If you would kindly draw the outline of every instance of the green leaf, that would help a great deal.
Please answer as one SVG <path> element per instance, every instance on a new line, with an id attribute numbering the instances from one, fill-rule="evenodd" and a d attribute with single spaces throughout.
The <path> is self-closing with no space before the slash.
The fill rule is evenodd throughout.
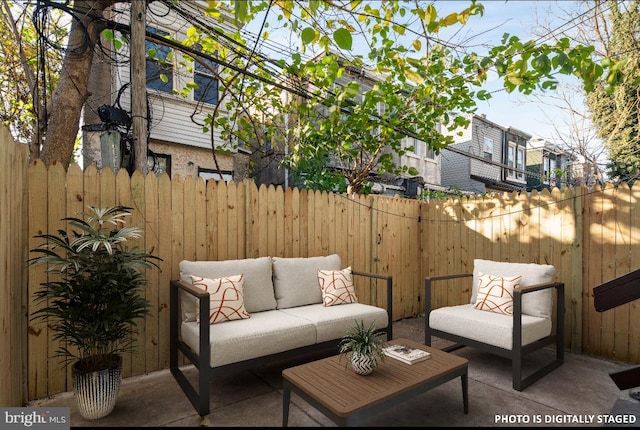
<path id="1" fill-rule="evenodd" d="M 427 6 L 426 13 L 426 20 L 427 24 L 432 24 L 430 23 L 436 22 L 435 21 L 437 17 L 437 13 L 436 8 L 432 5 L 434 4 L 430 4 Z"/>
<path id="2" fill-rule="evenodd" d="M 521 77 L 514 73 L 509 73 L 506 77 L 507 81 L 511 84 L 515 86 L 521 85 L 525 83 L 524 82 Z"/>
<path id="3" fill-rule="evenodd" d="M 415 39 L 412 43 L 413 46 L 416 51 L 420 51 L 421 49 L 422 44 L 420 40 L 419 39 Z"/>
<path id="4" fill-rule="evenodd" d="M 234 6 L 235 17 L 236 21 L 240 22 L 244 22 L 247 16 L 249 2 L 248 2 L 244 0 L 236 0 Z"/>
<path id="5" fill-rule="evenodd" d="M 418 84 L 423 84 L 424 80 L 418 73 L 412 70 L 405 70 L 405 76 L 410 80 Z"/>
<path id="6" fill-rule="evenodd" d="M 314 40 L 315 36 L 316 33 L 314 29 L 310 27 L 306 27 L 302 32 L 301 35 L 301 39 L 304 44 L 308 44 L 310 43 Z"/>
<path id="7" fill-rule="evenodd" d="M 457 23 L 458 21 L 458 14 L 455 12 L 454 12 L 445 17 L 443 23 L 447 26 L 453 25 Z"/>
<path id="8" fill-rule="evenodd" d="M 339 28 L 333 33 L 333 37 L 338 46 L 342 49 L 351 50 L 352 46 L 352 42 L 353 42 L 351 33 L 347 29 L 343 28 Z"/>
<path id="9" fill-rule="evenodd" d="M 405 33 L 405 29 L 403 26 L 395 24 L 394 23 L 392 27 L 395 32 L 400 35 L 404 35 Z"/>

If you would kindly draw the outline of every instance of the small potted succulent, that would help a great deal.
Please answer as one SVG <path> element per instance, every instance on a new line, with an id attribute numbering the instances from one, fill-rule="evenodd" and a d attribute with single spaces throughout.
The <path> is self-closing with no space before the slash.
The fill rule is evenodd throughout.
<path id="1" fill-rule="evenodd" d="M 54 274 L 35 295 L 44 306 L 35 312 L 34 318 L 44 320 L 54 333 L 54 339 L 61 341 L 57 355 L 64 359 L 64 365 L 73 361 L 72 372 L 74 396 L 80 414 L 87 419 L 96 419 L 108 415 L 115 405 L 121 381 L 122 353 L 133 350 L 136 323 L 148 315 L 149 303 L 145 297 L 144 289 L 146 285 L 145 270 L 156 266 L 160 258 L 140 249 L 128 246 L 129 241 L 140 237 L 142 228 L 125 226 L 125 217 L 131 215 L 130 208 L 123 206 L 97 208 L 89 206 L 89 211 L 81 213 L 86 219 L 75 217 L 63 218 L 73 230 L 70 234 L 61 228 L 56 234 L 35 235 L 44 242 L 30 252 L 36 255 L 29 260 L 29 264 L 43 264 L 47 266 L 47 274 Z"/>
<path id="2" fill-rule="evenodd" d="M 386 356 L 383 351 L 386 344 L 384 333 L 379 331 L 373 322 L 369 326 L 365 326 L 364 321 L 356 321 L 355 326 L 348 330 L 346 334 L 341 340 L 339 346 L 339 352 L 344 355 L 351 364 L 355 372 L 361 375 L 367 375 L 372 373 L 378 364 L 378 359 L 383 362 Z"/>

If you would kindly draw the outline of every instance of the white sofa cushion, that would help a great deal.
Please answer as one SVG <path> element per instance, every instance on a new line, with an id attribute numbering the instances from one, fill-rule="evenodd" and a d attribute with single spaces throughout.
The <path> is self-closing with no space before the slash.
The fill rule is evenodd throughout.
<path id="1" fill-rule="evenodd" d="M 234 260 L 212 261 L 192 261 L 184 260 L 179 263 L 180 277 L 182 281 L 191 282 L 190 275 L 213 279 L 243 274 L 244 278 L 243 290 L 244 294 L 244 304 L 247 312 L 251 313 L 276 309 L 276 303 L 272 279 L 272 264 L 271 257 L 260 257 Z M 196 316 L 197 300 L 186 293 L 182 292 L 182 305 L 183 321 L 195 321 Z M 188 301 L 184 297 L 191 297 Z"/>
<path id="2" fill-rule="evenodd" d="M 520 283 L 521 288 L 533 285 L 553 282 L 555 267 L 551 265 L 528 263 L 499 262 L 490 260 L 478 259 L 474 259 L 473 279 L 472 288 L 471 304 L 475 304 L 477 299 L 479 276 L 479 272 L 500 276 L 522 276 Z M 546 289 L 522 295 L 522 312 L 527 315 L 550 318 L 552 313 L 553 289 Z"/>
<path id="3" fill-rule="evenodd" d="M 341 259 L 337 253 L 327 256 L 293 258 L 273 257 L 273 281 L 277 305 L 277 309 L 283 309 L 311 304 L 322 303 L 322 296 L 318 276 L 318 270 L 341 270 Z"/>
<path id="4" fill-rule="evenodd" d="M 351 303 L 327 307 L 322 304 L 315 304 L 299 307 L 283 309 L 282 312 L 295 317 L 306 320 L 316 326 L 317 332 L 317 341 L 322 342 L 337 339 L 343 337 L 349 329 L 353 327 L 360 320 L 364 321 L 365 327 L 374 324 L 378 328 L 384 328 L 388 326 L 388 315 L 385 309 L 369 305 L 357 303 Z"/>
<path id="5" fill-rule="evenodd" d="M 229 321 L 221 324 L 210 325 L 210 366 L 216 367 L 309 345 L 316 344 L 316 329 L 312 323 L 304 319 L 275 310 L 253 313 L 249 319 Z M 190 348 L 199 354 L 199 333 L 198 322 L 183 322 L 181 326 L 181 338 Z"/>
<path id="6" fill-rule="evenodd" d="M 472 303 L 463 305 L 439 308 L 431 311 L 429 318 L 429 326 L 434 329 L 443 331 L 509 350 L 513 347 L 513 315 L 507 315 L 484 311 L 475 309 Z M 536 317 L 522 314 L 522 345 L 526 345 L 551 334 L 552 324 L 550 318 Z"/>

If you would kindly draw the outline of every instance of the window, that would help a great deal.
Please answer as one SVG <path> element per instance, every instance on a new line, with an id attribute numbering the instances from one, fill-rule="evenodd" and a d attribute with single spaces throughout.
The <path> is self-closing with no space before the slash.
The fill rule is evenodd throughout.
<path id="1" fill-rule="evenodd" d="M 154 89 L 163 92 L 172 93 L 173 89 L 173 54 L 171 48 L 152 41 L 146 41 L 145 48 L 147 53 L 146 66 L 146 84 L 148 88 Z M 151 27 L 147 27 L 148 32 L 161 36 L 169 36 L 168 32 Z"/>
<path id="2" fill-rule="evenodd" d="M 493 141 L 491 138 L 485 137 L 483 140 L 483 154 L 485 159 L 490 159 L 492 158 L 493 150 Z"/>
<path id="3" fill-rule="evenodd" d="M 508 178 L 515 178 L 516 175 L 514 170 L 512 170 L 516 165 L 516 144 L 512 142 L 509 142 L 508 149 L 507 165 L 509 168 L 507 175 Z"/>
<path id="4" fill-rule="evenodd" d="M 222 171 L 222 177 L 217 170 L 211 169 L 202 168 L 198 167 L 198 176 L 203 178 L 206 181 L 211 179 L 216 181 L 223 180 L 228 184 L 233 178 L 233 172 L 229 171 Z"/>
<path id="5" fill-rule="evenodd" d="M 154 172 L 156 176 L 160 176 L 161 174 L 166 172 L 171 177 L 171 156 L 164 154 L 158 154 L 148 150 L 147 164 L 148 172 Z"/>
<path id="6" fill-rule="evenodd" d="M 416 139 L 412 137 L 407 137 L 403 138 L 403 146 L 406 150 L 407 154 L 416 156 L 420 156 L 420 148 L 419 144 L 420 142 Z"/>
<path id="7" fill-rule="evenodd" d="M 556 160 L 550 158 L 548 154 L 545 154 L 543 159 L 544 177 L 544 183 L 552 185 L 556 183 L 556 171 L 555 173 L 556 165 Z"/>
<path id="8" fill-rule="evenodd" d="M 431 148 L 429 148 L 425 142 L 412 137 L 404 137 L 403 140 L 403 147 L 407 150 L 407 154 L 423 159 L 425 158 L 430 159 L 435 159 L 435 151 Z"/>
<path id="9" fill-rule="evenodd" d="M 525 168 L 525 154 L 526 152 L 524 147 L 520 146 L 518 148 L 517 146 L 516 161 L 516 169 L 520 170 L 520 171 L 516 173 L 516 178 L 520 180 L 524 180 L 525 178 L 524 170 Z"/>
<path id="10" fill-rule="evenodd" d="M 511 179 L 524 180 L 524 172 L 523 174 L 524 166 L 525 148 L 522 146 L 520 146 L 513 142 L 509 142 L 508 150 L 507 155 L 507 166 L 511 169 L 508 169 L 507 177 Z"/>
<path id="11" fill-rule="evenodd" d="M 218 69 L 216 63 L 211 60 L 200 57 L 199 61 L 194 61 L 194 81 L 198 87 L 194 89 L 194 100 L 200 102 L 216 105 L 218 102 L 218 81 L 215 77 Z M 201 45 L 197 44 L 195 46 L 196 50 L 201 50 Z M 217 56 L 217 51 L 213 54 Z"/>

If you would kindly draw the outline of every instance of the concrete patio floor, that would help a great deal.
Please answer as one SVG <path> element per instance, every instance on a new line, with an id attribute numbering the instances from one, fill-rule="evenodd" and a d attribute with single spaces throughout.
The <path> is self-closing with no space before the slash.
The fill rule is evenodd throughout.
<path id="1" fill-rule="evenodd" d="M 426 427 L 524 427 L 559 426 L 565 427 L 640 426 L 640 403 L 630 397 L 628 391 L 620 391 L 610 378 L 609 373 L 625 369 L 630 365 L 567 352 L 564 365 L 521 392 L 512 389 L 510 361 L 465 347 L 453 353 L 469 359 L 469 415 L 463 414 L 460 379 L 452 380 L 397 407 L 383 412 L 361 423 L 361 427 Z M 72 393 L 65 393 L 32 402 L 29 406 L 42 407 L 71 407 L 71 427 L 278 427 L 282 425 L 282 370 L 302 362 L 289 362 L 245 372 L 212 382 L 211 413 L 203 419 L 198 415 L 168 370 L 124 379 L 116 407 L 110 415 L 98 420 L 85 420 L 79 415 L 74 406 Z M 288 426 L 301 427 L 332 427 L 333 423 L 299 397 L 293 394 Z M 394 323 L 394 338 L 403 337 L 423 342 L 423 317 L 405 319 Z M 544 360 L 553 356 L 554 351 L 541 351 L 534 358 Z M 627 423 L 606 422 L 614 417 Z M 444 346 L 434 341 L 434 347 Z"/>

